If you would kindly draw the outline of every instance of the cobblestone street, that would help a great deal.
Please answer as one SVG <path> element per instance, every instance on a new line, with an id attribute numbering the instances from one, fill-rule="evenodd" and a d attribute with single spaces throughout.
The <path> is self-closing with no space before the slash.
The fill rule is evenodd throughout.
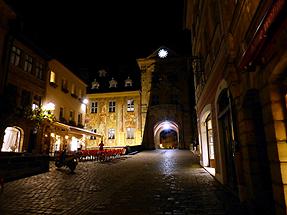
<path id="1" fill-rule="evenodd" d="M 50 165 L 50 171 L 46 173 L 6 183 L 3 191 L 0 195 L 0 215 L 23 214 L 132 214 L 138 215 L 149 214 L 172 214 L 176 215 L 187 214 L 249 214 L 240 205 L 237 199 L 229 193 L 207 172 L 197 164 L 192 152 L 185 150 L 156 150 L 154 151 L 147 151 L 132 155 L 122 157 L 109 162 L 102 163 L 89 161 L 80 163 L 77 167 L 74 174 L 69 173 L 68 168 L 56 169 L 53 162 Z"/>

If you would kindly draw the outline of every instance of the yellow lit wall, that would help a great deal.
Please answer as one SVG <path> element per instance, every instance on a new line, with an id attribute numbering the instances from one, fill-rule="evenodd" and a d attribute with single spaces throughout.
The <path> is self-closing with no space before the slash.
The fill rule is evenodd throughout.
<path id="1" fill-rule="evenodd" d="M 129 91 L 127 92 L 115 92 L 109 93 L 87 94 L 87 97 L 89 101 L 86 117 L 86 129 L 90 130 L 95 129 L 97 133 L 103 135 L 103 139 L 105 146 L 113 146 L 140 145 L 142 141 L 142 130 L 140 106 L 140 91 Z M 132 99 L 134 100 L 134 111 L 127 111 L 127 100 Z M 115 112 L 109 112 L 109 101 L 116 101 Z M 134 138 L 127 138 L 127 128 L 134 128 Z M 115 139 L 108 139 L 108 132 L 111 128 L 115 129 Z M 91 102 L 97 102 L 97 113 L 91 113 Z M 90 147 L 98 146 L 91 139 L 90 143 Z"/>
<path id="2" fill-rule="evenodd" d="M 85 98 L 86 88 L 86 84 L 74 74 L 67 68 L 57 60 L 54 59 L 48 62 L 50 70 L 48 73 L 48 77 L 47 80 L 50 80 L 51 71 L 53 71 L 55 75 L 55 83 L 51 84 L 50 81 L 47 81 L 47 90 L 46 99 L 44 105 L 50 102 L 54 103 L 55 107 L 54 114 L 57 120 L 59 120 L 60 112 L 60 107 L 64 108 L 64 117 L 68 122 L 69 118 L 70 111 L 74 111 L 74 120 L 78 125 L 78 114 L 81 113 L 84 121 L 85 110 L 81 107 L 82 103 L 82 99 Z M 67 80 L 67 90 L 65 93 L 62 89 L 62 80 Z M 75 87 L 75 91 L 72 96 L 72 85 L 76 86 Z M 80 124 L 84 124 L 83 120 Z"/>

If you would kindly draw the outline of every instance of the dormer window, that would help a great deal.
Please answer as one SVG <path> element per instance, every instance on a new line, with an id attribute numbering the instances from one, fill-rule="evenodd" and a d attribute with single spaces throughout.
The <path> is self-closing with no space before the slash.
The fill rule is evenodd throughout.
<path id="1" fill-rule="evenodd" d="M 109 81 L 109 88 L 116 88 L 117 86 L 117 81 L 115 80 L 114 79 L 113 77 L 111 81 Z"/>
<path id="2" fill-rule="evenodd" d="M 106 77 L 107 73 L 106 70 L 102 69 L 98 71 L 99 77 Z"/>
<path id="3" fill-rule="evenodd" d="M 132 85 L 132 81 L 129 76 L 128 77 L 125 81 L 125 87 L 133 86 Z"/>
<path id="4" fill-rule="evenodd" d="M 100 85 L 99 82 L 95 81 L 97 80 L 95 78 L 93 82 L 92 81 L 92 85 L 91 89 L 99 89 Z"/>

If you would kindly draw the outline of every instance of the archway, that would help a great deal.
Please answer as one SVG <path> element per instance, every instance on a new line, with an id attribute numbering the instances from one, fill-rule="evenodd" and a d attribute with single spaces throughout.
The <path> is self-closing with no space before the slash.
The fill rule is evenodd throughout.
<path id="1" fill-rule="evenodd" d="M 178 126 L 175 122 L 171 121 L 162 121 L 154 126 L 154 139 L 155 147 L 158 148 L 178 148 L 179 140 L 179 131 Z"/>
<path id="2" fill-rule="evenodd" d="M 22 150 L 23 141 L 24 131 L 19 127 L 13 126 L 15 127 L 8 127 L 5 129 L 5 133 L 3 143 L 1 150 L 3 152 L 21 152 Z"/>

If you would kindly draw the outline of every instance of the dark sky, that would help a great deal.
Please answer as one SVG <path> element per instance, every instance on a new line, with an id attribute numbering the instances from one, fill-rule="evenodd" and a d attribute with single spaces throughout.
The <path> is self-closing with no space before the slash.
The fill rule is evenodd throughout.
<path id="1" fill-rule="evenodd" d="M 89 68 L 89 70 L 105 65 L 129 62 L 135 62 L 136 58 L 145 57 L 150 54 L 161 45 L 165 45 L 176 51 L 186 47 L 187 34 L 183 30 L 182 22 L 183 0 L 170 0 L 122 1 L 116 0 L 112 1 L 104 0 L 97 1 L 89 0 L 74 1 L 68 0 L 7 0 L 17 13 L 19 17 L 24 23 L 24 30 L 37 44 L 51 55 L 59 59 L 64 63 L 79 68 Z"/>

